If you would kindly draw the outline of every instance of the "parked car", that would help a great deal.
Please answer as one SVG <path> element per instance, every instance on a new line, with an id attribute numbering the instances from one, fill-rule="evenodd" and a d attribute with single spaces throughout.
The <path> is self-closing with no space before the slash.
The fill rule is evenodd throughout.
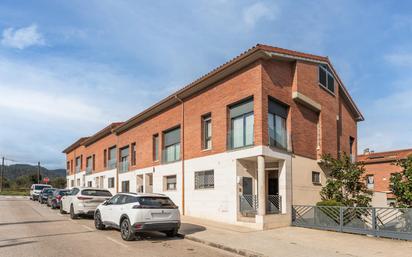
<path id="1" fill-rule="evenodd" d="M 53 192 L 53 193 L 48 196 L 47 202 L 47 206 L 52 207 L 50 208 L 55 209 L 60 208 L 60 204 L 62 196 L 63 196 L 70 192 L 70 190 L 66 189 L 58 189 Z"/>
<path id="2" fill-rule="evenodd" d="M 75 219 L 81 214 L 93 216 L 95 210 L 98 205 L 106 200 L 110 199 L 113 195 L 109 191 L 105 189 L 101 189 L 86 187 L 74 187 L 67 195 L 62 196 L 61 200 L 60 213 L 70 213 L 70 218 Z"/>
<path id="3" fill-rule="evenodd" d="M 43 184 L 32 184 L 31 188 L 30 189 L 30 199 L 34 201 L 37 200 L 39 195 L 44 188 L 51 188 L 51 185 Z"/>
<path id="4" fill-rule="evenodd" d="M 53 193 L 56 189 L 54 188 L 43 188 L 38 197 L 38 201 L 42 204 L 46 203 L 49 195 Z"/>
<path id="5" fill-rule="evenodd" d="M 152 231 L 159 231 L 164 233 L 170 237 L 176 236 L 181 223 L 180 218 L 180 214 L 178 208 L 169 197 L 161 194 L 146 194 L 120 193 L 114 196 L 109 200 L 104 202 L 97 207 L 94 217 L 95 223 L 95 227 L 100 230 L 110 227 L 120 229 L 122 239 L 128 241 L 133 240 L 137 232 Z"/>

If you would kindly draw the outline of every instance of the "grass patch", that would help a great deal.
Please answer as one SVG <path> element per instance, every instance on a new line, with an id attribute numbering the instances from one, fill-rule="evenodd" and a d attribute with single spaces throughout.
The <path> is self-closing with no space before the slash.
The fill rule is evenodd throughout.
<path id="1" fill-rule="evenodd" d="M 29 196 L 29 191 L 18 191 L 6 190 L 2 190 L 4 191 L 0 192 L 0 195 L 4 195 L 19 196 Z"/>

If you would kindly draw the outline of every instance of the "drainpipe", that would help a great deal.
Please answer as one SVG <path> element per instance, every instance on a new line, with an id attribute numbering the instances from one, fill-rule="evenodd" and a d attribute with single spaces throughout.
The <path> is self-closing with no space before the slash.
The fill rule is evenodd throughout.
<path id="1" fill-rule="evenodd" d="M 181 113 L 182 120 L 181 123 L 181 154 L 182 174 L 182 215 L 185 215 L 185 176 L 184 167 L 185 169 L 184 162 L 185 158 L 184 151 L 184 102 L 179 98 L 177 94 L 176 93 L 175 98 L 182 104 Z"/>
<path id="2" fill-rule="evenodd" d="M 77 185 L 76 176 L 77 171 L 76 168 L 77 170 L 76 159 L 77 161 L 76 148 L 74 151 L 74 159 L 73 164 L 74 162 L 75 168 L 73 169 L 74 173 L 73 182 L 73 187 L 77 186 L 76 183 Z"/>
<path id="3" fill-rule="evenodd" d="M 119 144 L 119 136 L 116 134 L 115 133 L 116 139 L 116 171 L 116 193 L 120 192 L 119 191 L 119 166 L 120 168 L 119 161 L 120 154 L 118 146 L 119 148 L 118 142 Z M 109 153 L 109 152 L 108 150 L 107 157 L 108 159 Z M 113 133 L 113 131 L 110 132 Z M 108 161 L 107 162 L 108 164 Z M 100 182 L 100 179 L 99 180 Z"/>

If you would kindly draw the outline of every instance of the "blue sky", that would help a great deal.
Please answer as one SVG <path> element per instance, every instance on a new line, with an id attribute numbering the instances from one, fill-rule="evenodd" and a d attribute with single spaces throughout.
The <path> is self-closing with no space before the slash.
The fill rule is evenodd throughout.
<path id="1" fill-rule="evenodd" d="M 186 84 L 256 44 L 262 43 L 322 55 L 329 56 L 366 119 L 359 124 L 359 151 L 367 147 L 377 151 L 412 147 L 412 39 L 412 4 L 406 1 L 254 1 L 217 0 L 193 1 L 125 1 L 116 0 L 64 1 L 6 1 L 0 2 L 0 154 L 12 159 L 30 162 L 40 161 L 48 167 L 64 167 L 64 156 L 60 151 L 79 137 L 92 134 L 110 122 L 125 120 Z"/>

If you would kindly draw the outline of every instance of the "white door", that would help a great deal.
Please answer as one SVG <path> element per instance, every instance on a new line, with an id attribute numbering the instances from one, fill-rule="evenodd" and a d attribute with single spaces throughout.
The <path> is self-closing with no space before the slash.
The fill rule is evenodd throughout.
<path id="1" fill-rule="evenodd" d="M 101 208 L 101 217 L 103 222 L 115 223 L 114 222 L 114 214 L 113 214 L 116 210 L 115 211 L 117 204 L 118 200 L 121 195 L 115 195 L 109 200 L 108 200 L 107 204 L 103 205 Z"/>

